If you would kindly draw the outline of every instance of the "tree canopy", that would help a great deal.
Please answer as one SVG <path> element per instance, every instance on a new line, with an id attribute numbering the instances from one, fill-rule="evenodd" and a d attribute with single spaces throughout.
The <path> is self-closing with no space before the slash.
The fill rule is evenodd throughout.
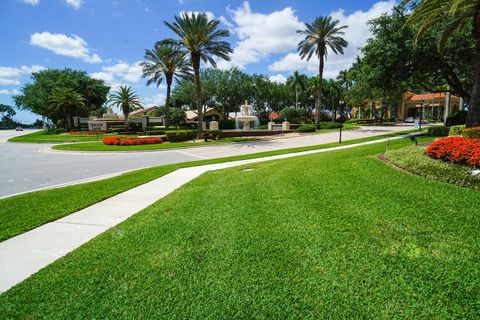
<path id="1" fill-rule="evenodd" d="M 85 101 L 84 105 L 75 109 L 75 116 L 88 116 L 92 114 L 96 114 L 102 109 L 102 105 L 106 102 L 110 87 L 106 86 L 103 80 L 92 79 L 85 71 L 81 71 L 69 69 L 48 69 L 31 74 L 32 83 L 26 84 L 20 89 L 21 93 L 13 97 L 16 107 L 22 110 L 27 110 L 50 119 L 55 123 L 59 120 L 66 119 L 66 114 L 62 111 L 52 106 L 49 102 L 49 98 L 56 88 L 69 88 L 82 96 Z"/>

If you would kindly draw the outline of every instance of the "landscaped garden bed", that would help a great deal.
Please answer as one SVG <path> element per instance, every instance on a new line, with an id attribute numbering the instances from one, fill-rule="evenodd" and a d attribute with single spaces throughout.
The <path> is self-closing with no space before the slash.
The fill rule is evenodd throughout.
<path id="1" fill-rule="evenodd" d="M 104 138 L 102 142 L 105 145 L 128 146 L 137 145 L 161 144 L 164 141 L 159 137 L 133 137 L 121 136 L 119 137 L 110 137 Z"/>

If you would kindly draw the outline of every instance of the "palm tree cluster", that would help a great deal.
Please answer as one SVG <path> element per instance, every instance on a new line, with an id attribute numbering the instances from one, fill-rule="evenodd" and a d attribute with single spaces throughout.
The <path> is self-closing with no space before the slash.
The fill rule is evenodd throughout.
<path id="1" fill-rule="evenodd" d="M 168 109 L 169 105 L 170 89 L 173 78 L 182 79 L 190 76 L 193 70 L 198 118 L 198 132 L 201 133 L 202 129 L 203 116 L 202 89 L 200 78 L 200 70 L 201 62 L 210 64 L 216 68 L 216 58 L 230 60 L 229 54 L 233 52 L 229 43 L 223 40 L 230 35 L 228 30 L 219 28 L 220 20 L 209 19 L 206 13 L 184 13 L 174 17 L 174 23 L 164 22 L 167 27 L 175 33 L 176 37 L 162 40 L 157 42 L 153 51 L 147 50 L 145 56 L 148 61 L 142 64 L 144 77 L 148 78 L 147 84 L 155 83 L 159 85 L 164 77 L 167 82 L 166 123 L 168 125 Z"/>

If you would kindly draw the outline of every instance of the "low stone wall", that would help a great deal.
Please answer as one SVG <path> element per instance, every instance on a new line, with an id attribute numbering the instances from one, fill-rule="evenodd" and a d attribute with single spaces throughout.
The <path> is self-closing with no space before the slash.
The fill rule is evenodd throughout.
<path id="1" fill-rule="evenodd" d="M 261 136 L 267 136 L 281 134 L 290 133 L 294 131 L 292 130 L 223 130 L 222 133 L 222 137 L 226 138 L 231 137 L 242 137 Z"/>

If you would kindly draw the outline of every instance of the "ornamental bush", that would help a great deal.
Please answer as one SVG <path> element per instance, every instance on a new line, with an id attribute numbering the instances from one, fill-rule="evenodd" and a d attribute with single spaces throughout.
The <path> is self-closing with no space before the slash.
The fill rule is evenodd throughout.
<path id="1" fill-rule="evenodd" d="M 168 141 L 173 142 L 181 142 L 190 140 L 194 140 L 197 136 L 197 132 L 194 130 L 179 130 L 177 131 L 167 131 L 166 134 Z"/>
<path id="2" fill-rule="evenodd" d="M 470 128 L 466 129 L 462 132 L 462 136 L 465 138 L 470 139 L 476 138 L 474 139 L 480 139 L 480 127 L 474 127 L 476 128 Z"/>
<path id="3" fill-rule="evenodd" d="M 451 126 L 449 132 L 448 136 L 458 136 L 462 135 L 463 130 L 467 129 L 465 125 L 457 125 L 455 126 Z"/>
<path id="4" fill-rule="evenodd" d="M 315 132 L 316 130 L 316 126 L 313 124 L 302 124 L 294 131 L 299 132 Z"/>
<path id="5" fill-rule="evenodd" d="M 342 123 L 331 121 L 327 121 L 329 122 L 320 122 L 320 129 L 331 129 L 340 128 L 341 124 Z"/>
<path id="6" fill-rule="evenodd" d="M 469 139 L 457 136 L 451 136 L 434 141 L 426 150 L 426 155 L 433 158 L 440 159 L 454 163 L 476 167 L 480 167 L 480 139 Z"/>
<path id="7" fill-rule="evenodd" d="M 158 144 L 163 142 L 161 138 L 157 137 L 140 138 L 124 137 L 108 137 L 104 139 L 103 140 L 103 144 L 108 145 L 118 145 L 122 146 L 139 145 L 154 144 Z"/>
<path id="8" fill-rule="evenodd" d="M 445 126 L 433 126 L 435 127 L 430 127 L 426 130 L 428 130 L 428 135 L 433 136 L 448 136 L 450 128 Z"/>

